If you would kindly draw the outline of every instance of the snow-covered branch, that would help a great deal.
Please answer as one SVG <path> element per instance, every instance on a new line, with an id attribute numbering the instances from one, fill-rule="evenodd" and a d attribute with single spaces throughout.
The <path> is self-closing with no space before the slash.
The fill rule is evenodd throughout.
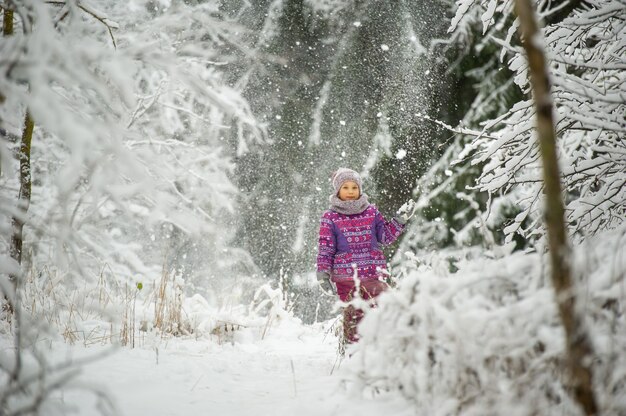
<path id="1" fill-rule="evenodd" d="M 585 8 L 569 7 L 565 16 L 562 5 L 543 2 L 536 2 L 547 24 L 543 31 L 545 38 L 545 49 L 552 63 L 550 67 L 559 141 L 560 159 L 564 167 L 562 175 L 568 197 L 567 214 L 572 230 L 580 237 L 594 233 L 606 227 L 613 227 L 626 217 L 626 207 L 623 200 L 624 189 L 614 188 L 620 183 L 623 170 L 623 145 L 620 140 L 626 133 L 623 116 L 626 111 L 626 41 L 626 29 L 623 24 L 623 4 L 610 0 L 596 0 Z M 458 158 L 460 162 L 470 156 L 473 163 L 485 163 L 475 188 L 496 195 L 509 195 L 513 204 L 529 195 L 535 195 L 540 179 L 534 136 L 534 111 L 527 101 L 515 105 L 496 119 L 484 119 L 484 112 L 479 111 L 487 102 L 503 98 L 504 88 L 510 89 L 510 84 L 505 84 L 495 91 L 489 91 L 489 85 L 485 82 L 465 123 L 483 123 L 486 134 L 473 137 Z M 456 16 L 451 25 L 451 43 L 470 45 L 477 21 L 483 23 L 483 33 L 489 33 L 509 58 L 507 67 L 515 73 L 514 82 L 524 93 L 529 91 L 528 69 L 519 47 L 511 36 L 516 24 L 509 8 L 494 1 L 458 1 Z M 539 214 L 537 202 L 523 208 L 531 217 Z M 599 207 L 604 207 L 606 215 L 601 215 Z M 498 26 L 496 22 L 508 22 L 507 25 Z M 593 149 L 603 148 L 602 153 Z"/>

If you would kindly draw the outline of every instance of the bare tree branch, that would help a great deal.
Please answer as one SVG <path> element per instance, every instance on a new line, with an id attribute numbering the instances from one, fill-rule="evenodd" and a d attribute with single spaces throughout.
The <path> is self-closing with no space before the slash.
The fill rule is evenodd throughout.
<path id="1" fill-rule="evenodd" d="M 100 12 L 90 7 L 85 5 L 80 2 L 77 2 L 77 6 L 86 13 L 103 24 L 106 28 L 112 41 L 113 46 L 116 50 L 117 47 L 115 38 L 113 34 L 113 29 L 117 29 L 118 25 L 114 22 L 110 20 Z M 65 6 L 67 1 L 57 0 L 47 0 L 46 3 L 49 4 L 61 6 Z M 66 13 L 61 20 L 65 17 Z"/>

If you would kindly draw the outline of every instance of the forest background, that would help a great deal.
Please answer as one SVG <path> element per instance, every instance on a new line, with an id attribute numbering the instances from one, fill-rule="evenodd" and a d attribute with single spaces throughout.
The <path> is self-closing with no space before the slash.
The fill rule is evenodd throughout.
<path id="1" fill-rule="evenodd" d="M 4 34 L 0 49 L 0 209 L 2 290 L 19 317 L 33 324 L 17 338 L 45 329 L 72 339 L 85 328 L 76 308 L 110 322 L 108 338 L 128 344 L 140 326 L 149 325 L 167 333 L 188 334 L 198 330 L 180 317 L 183 298 L 199 295 L 219 309 L 252 302 L 258 288 L 269 282 L 281 290 L 283 306 L 308 324 L 333 317 L 332 301 L 321 296 L 313 278 L 319 216 L 328 204 L 331 172 L 342 165 L 361 172 L 369 198 L 389 217 L 410 197 L 418 201 L 418 211 L 398 245 L 387 249 L 392 272 L 401 281 L 423 266 L 448 275 L 457 273 L 467 261 L 545 254 L 546 240 L 541 211 L 543 190 L 527 64 L 519 40 L 513 2 L 481 1 L 274 0 L 270 1 L 132 0 L 103 2 L 6 0 L 2 4 Z M 577 279 L 591 294 L 589 299 L 613 340 L 623 337 L 624 266 L 619 260 L 624 237 L 626 163 L 625 8 L 623 1 L 536 1 L 550 66 L 567 223 L 574 247 L 585 247 L 594 238 L 609 245 L 594 262 L 586 258 Z M 154 316 L 140 322 L 129 307 L 142 296 L 156 304 Z M 616 266 L 590 285 L 592 263 L 605 261 Z M 525 291 L 506 285 L 491 289 L 497 299 Z M 624 389 L 624 371 L 604 380 L 613 389 Z M 521 283 L 537 290 L 550 283 L 531 279 Z M 607 349 L 603 366 L 614 365 L 616 359 Z M 9 379 L 16 367 L 0 364 Z"/>

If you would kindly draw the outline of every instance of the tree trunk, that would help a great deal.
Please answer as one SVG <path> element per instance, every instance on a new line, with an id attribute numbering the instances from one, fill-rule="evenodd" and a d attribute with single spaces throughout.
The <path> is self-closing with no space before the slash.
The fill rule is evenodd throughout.
<path id="1" fill-rule="evenodd" d="M 10 36 L 13 32 L 13 11 L 5 8 L 3 11 L 3 36 Z M 5 101 L 5 97 L 0 90 L 0 105 Z"/>
<path id="2" fill-rule="evenodd" d="M 9 250 L 11 257 L 19 264 L 21 264 L 22 258 L 23 234 L 23 228 L 26 215 L 30 204 L 32 183 L 31 176 L 31 165 L 30 161 L 32 136 L 34 128 L 34 123 L 29 111 L 27 110 L 25 115 L 24 128 L 22 134 L 20 148 L 18 157 L 20 164 L 19 176 L 20 178 L 20 188 L 17 201 L 18 205 L 18 213 L 12 217 L 12 229 L 11 244 Z M 11 36 L 13 33 L 13 11 L 5 8 L 3 18 L 3 36 Z M 17 286 L 17 276 L 12 274 L 10 277 L 15 289 Z M 8 309 L 13 311 L 13 305 L 9 299 Z"/>
<path id="3" fill-rule="evenodd" d="M 542 49 L 537 43 L 537 39 L 540 34 L 532 5 L 530 0 L 516 0 L 515 9 L 520 21 L 520 33 L 523 45 L 528 57 L 531 84 L 537 115 L 537 131 L 543 165 L 543 176 L 545 187 L 545 219 L 548 235 L 551 269 L 551 277 L 561 320 L 565 330 L 566 342 L 567 364 L 575 398 L 587 415 L 597 414 L 597 405 L 593 390 L 591 362 L 593 355 L 593 349 L 581 315 L 576 308 L 577 298 L 570 267 L 571 249 L 568 243 L 556 147 L 556 140 L 549 80 L 545 56 Z"/>
<path id="4" fill-rule="evenodd" d="M 32 183 L 31 178 L 31 167 L 30 162 L 31 144 L 34 127 L 34 123 L 28 110 L 25 117 L 24 129 L 22 135 L 19 155 L 20 167 L 20 188 L 18 196 L 18 206 L 19 214 L 12 217 L 13 232 L 10 251 L 11 257 L 21 264 L 22 256 L 22 238 L 25 216 L 28 210 L 30 204 Z"/>
<path id="5" fill-rule="evenodd" d="M 4 9 L 3 20 L 3 33 L 6 37 L 7 36 L 11 35 L 13 32 L 13 10 L 8 9 Z"/>

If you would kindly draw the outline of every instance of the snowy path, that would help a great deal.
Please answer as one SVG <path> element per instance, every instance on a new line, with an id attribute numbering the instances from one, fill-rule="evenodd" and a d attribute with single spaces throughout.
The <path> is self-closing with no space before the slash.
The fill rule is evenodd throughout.
<path id="1" fill-rule="evenodd" d="M 220 345 L 210 340 L 169 340 L 158 347 L 158 362 L 155 348 L 120 349 L 112 355 L 88 365 L 81 376 L 80 383 L 92 383 L 105 387 L 114 398 L 121 414 L 161 416 L 180 415 L 286 416 L 373 415 L 410 415 L 407 406 L 397 399 L 365 399 L 348 394 L 341 386 L 341 368 L 330 375 L 337 356 L 335 352 L 336 340 L 333 336 L 324 337 L 323 329 L 303 326 L 283 325 L 261 341 Z M 79 404 L 82 415 L 95 414 L 95 400 L 81 393 L 66 391 L 64 395 L 64 402 Z M 95 348 L 87 348 L 87 353 L 93 353 Z"/>

